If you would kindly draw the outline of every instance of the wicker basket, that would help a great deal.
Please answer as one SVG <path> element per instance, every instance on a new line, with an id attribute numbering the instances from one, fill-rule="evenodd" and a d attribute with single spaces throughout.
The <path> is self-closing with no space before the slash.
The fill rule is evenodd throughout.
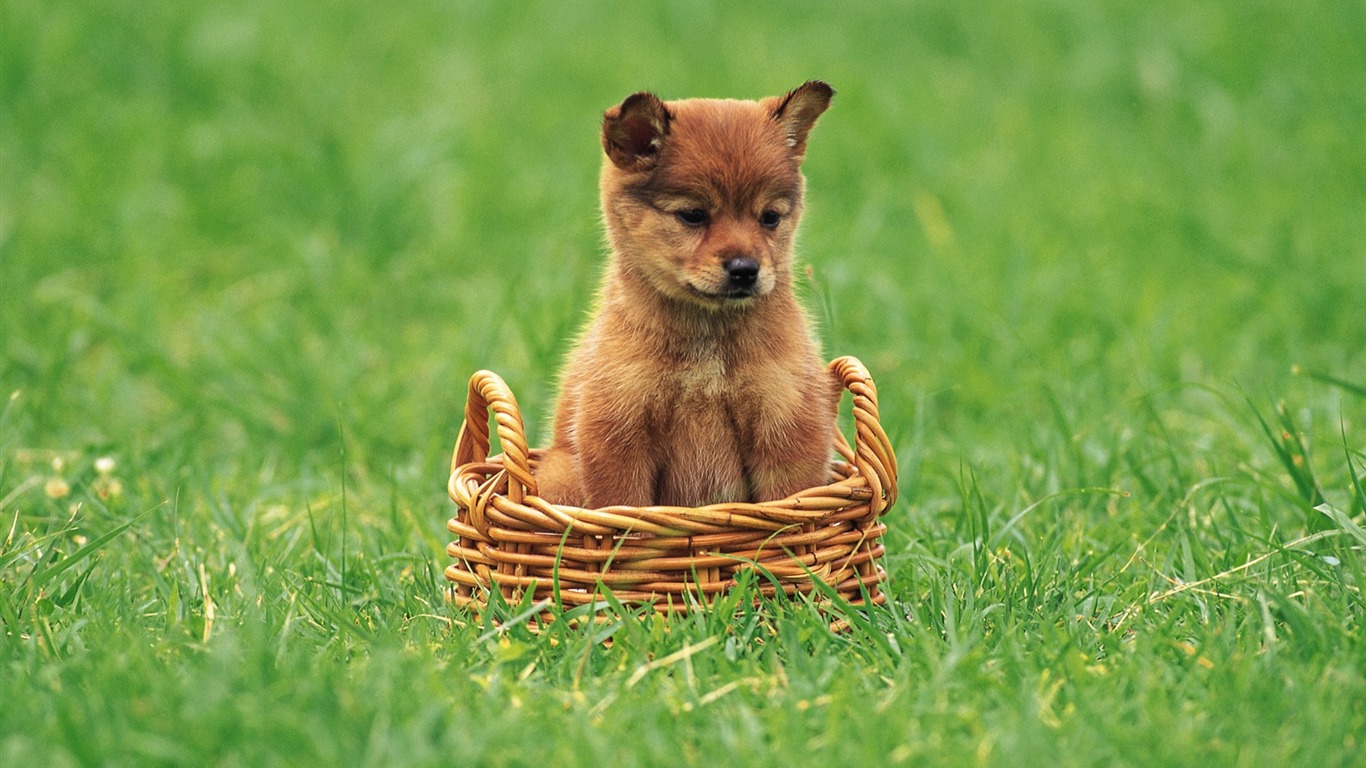
<path id="1" fill-rule="evenodd" d="M 831 461 L 829 483 L 780 500 L 760 503 L 724 503 L 695 508 L 653 506 L 588 509 L 550 504 L 537 496 L 534 472 L 542 451 L 528 449 L 521 414 L 513 395 L 498 375 L 482 370 L 471 378 L 465 417 L 454 452 L 448 492 L 458 508 L 447 529 L 459 538 L 446 548 L 454 562 L 445 569 L 455 603 L 484 607 L 490 589 L 497 588 L 508 601 L 516 601 L 532 590 L 534 599 L 564 609 L 601 599 L 603 585 L 624 604 L 650 604 L 663 613 L 685 611 L 732 587 L 740 570 L 759 568 L 759 588 L 766 594 L 812 592 L 817 578 L 852 604 L 880 604 L 886 600 L 879 587 L 886 575 L 877 563 L 884 551 L 880 540 L 887 528 L 878 518 L 892 505 L 897 495 L 895 457 L 879 419 L 876 389 L 865 367 L 854 357 L 840 357 L 828 367 L 852 394 L 856 439 L 853 449 L 837 430 L 834 448 L 844 460 Z M 495 422 L 504 454 L 489 459 L 489 417 Z"/>

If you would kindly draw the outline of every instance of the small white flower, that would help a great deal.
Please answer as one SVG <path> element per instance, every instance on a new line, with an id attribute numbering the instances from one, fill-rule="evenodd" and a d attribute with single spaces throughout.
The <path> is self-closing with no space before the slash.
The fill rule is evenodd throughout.
<path id="1" fill-rule="evenodd" d="M 109 456 L 104 456 L 96 459 L 94 463 L 94 467 L 97 472 L 102 475 L 108 475 L 113 472 L 116 466 L 115 460 Z"/>

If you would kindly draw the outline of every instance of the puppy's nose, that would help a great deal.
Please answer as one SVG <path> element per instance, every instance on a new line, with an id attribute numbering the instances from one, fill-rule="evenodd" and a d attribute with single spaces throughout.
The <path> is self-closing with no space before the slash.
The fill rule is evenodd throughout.
<path id="1" fill-rule="evenodd" d="M 757 281 L 760 267 L 756 259 L 749 257 L 737 257 L 727 260 L 724 264 L 730 285 L 737 288 L 749 288 L 754 286 Z"/>

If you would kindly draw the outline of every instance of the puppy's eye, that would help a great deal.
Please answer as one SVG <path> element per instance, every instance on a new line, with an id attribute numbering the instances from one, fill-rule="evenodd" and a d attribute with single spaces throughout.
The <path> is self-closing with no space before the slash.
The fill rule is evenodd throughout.
<path id="1" fill-rule="evenodd" d="M 693 209 L 686 209 L 675 212 L 675 216 L 684 224 L 691 227 L 697 227 L 705 225 L 709 219 L 707 212 L 699 208 Z"/>
<path id="2" fill-rule="evenodd" d="M 770 229 L 776 228 L 781 221 L 782 215 L 776 211 L 772 210 L 766 210 L 760 215 L 759 220 L 760 225 L 765 228 Z"/>

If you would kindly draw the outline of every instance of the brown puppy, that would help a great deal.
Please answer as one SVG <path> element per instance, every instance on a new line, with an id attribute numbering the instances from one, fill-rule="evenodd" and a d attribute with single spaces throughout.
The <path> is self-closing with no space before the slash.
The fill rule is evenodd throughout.
<path id="1" fill-rule="evenodd" d="M 601 136 L 606 155 L 600 181 L 601 199 L 612 255 L 601 290 L 599 310 L 581 336 L 564 371 L 553 442 L 536 471 L 540 495 L 553 502 L 587 507 L 669 505 L 696 506 L 715 502 L 773 500 L 827 482 L 838 386 L 821 361 L 792 288 L 793 240 L 802 209 L 804 180 L 799 170 L 810 129 L 831 101 L 833 89 L 813 80 L 783 96 L 754 101 L 697 99 L 665 102 L 645 91 L 606 111 Z"/>

